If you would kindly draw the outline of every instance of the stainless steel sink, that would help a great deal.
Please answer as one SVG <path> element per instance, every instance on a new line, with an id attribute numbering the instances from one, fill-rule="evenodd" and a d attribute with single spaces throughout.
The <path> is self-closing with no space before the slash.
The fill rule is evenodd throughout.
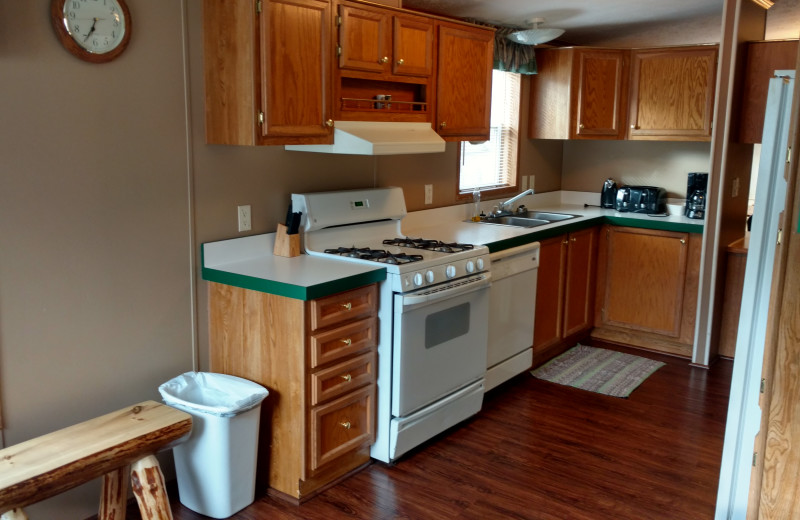
<path id="1" fill-rule="evenodd" d="M 490 217 L 480 221 L 480 223 L 488 224 L 505 225 L 530 228 L 545 225 L 578 217 L 577 215 L 549 212 L 529 211 L 528 212 L 509 216 L 495 217 Z"/>
<path id="2" fill-rule="evenodd" d="M 579 215 L 566 214 L 550 212 L 528 211 L 527 213 L 518 215 L 520 217 L 534 219 L 538 219 L 545 220 L 550 222 L 554 222 L 566 220 L 575 218 Z"/>
<path id="3" fill-rule="evenodd" d="M 488 219 L 487 222 L 521 227 L 534 227 L 549 224 L 551 221 L 536 218 L 532 218 L 517 216 L 506 216 L 502 217 L 498 217 L 493 219 Z"/>

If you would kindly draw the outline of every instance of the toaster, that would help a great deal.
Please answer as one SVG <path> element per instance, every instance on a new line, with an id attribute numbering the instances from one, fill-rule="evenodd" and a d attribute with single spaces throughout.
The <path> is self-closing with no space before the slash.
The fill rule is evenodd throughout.
<path id="1" fill-rule="evenodd" d="M 626 212 L 656 214 L 666 213 L 666 190 L 662 188 L 650 186 L 621 186 L 617 191 L 615 205 L 615 209 L 620 212 Z"/>

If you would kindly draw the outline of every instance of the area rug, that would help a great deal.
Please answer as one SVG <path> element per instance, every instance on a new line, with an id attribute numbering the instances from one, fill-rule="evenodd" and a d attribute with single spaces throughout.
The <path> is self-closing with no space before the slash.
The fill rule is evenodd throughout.
<path id="1" fill-rule="evenodd" d="M 533 376 L 539 379 L 611 396 L 625 398 L 654 372 L 664 365 L 664 363 L 633 355 L 605 349 L 586 346 L 580 344 L 531 372 Z"/>

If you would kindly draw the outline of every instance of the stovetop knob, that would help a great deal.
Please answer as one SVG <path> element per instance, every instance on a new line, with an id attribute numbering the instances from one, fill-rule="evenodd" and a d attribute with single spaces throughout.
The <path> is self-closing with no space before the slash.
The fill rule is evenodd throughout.
<path id="1" fill-rule="evenodd" d="M 414 285 L 418 287 L 422 285 L 423 283 L 423 277 L 421 273 L 416 273 L 413 278 L 414 284 Z"/>
<path id="2" fill-rule="evenodd" d="M 435 275 L 433 271 L 430 270 L 426 272 L 425 277 L 428 283 L 433 283 L 435 280 Z"/>
<path id="3" fill-rule="evenodd" d="M 476 261 L 477 268 L 480 270 L 483 270 L 484 268 L 484 261 L 482 258 L 478 258 Z"/>
<path id="4" fill-rule="evenodd" d="M 465 268 L 468 274 L 469 273 L 473 273 L 475 270 L 475 265 L 473 261 L 472 260 L 468 260 L 466 263 Z"/>
<path id="5" fill-rule="evenodd" d="M 446 276 L 449 280 L 450 279 L 454 278 L 456 275 L 456 270 L 455 266 L 449 264 L 446 268 Z"/>

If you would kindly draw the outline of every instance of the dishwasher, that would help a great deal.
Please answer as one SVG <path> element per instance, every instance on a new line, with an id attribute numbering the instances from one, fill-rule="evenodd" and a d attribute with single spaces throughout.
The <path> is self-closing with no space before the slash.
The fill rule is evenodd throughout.
<path id="1" fill-rule="evenodd" d="M 490 268 L 492 279 L 489 297 L 489 313 L 487 371 L 485 378 L 485 392 L 531 368 L 538 264 L 540 243 L 535 242 L 490 254 Z"/>

